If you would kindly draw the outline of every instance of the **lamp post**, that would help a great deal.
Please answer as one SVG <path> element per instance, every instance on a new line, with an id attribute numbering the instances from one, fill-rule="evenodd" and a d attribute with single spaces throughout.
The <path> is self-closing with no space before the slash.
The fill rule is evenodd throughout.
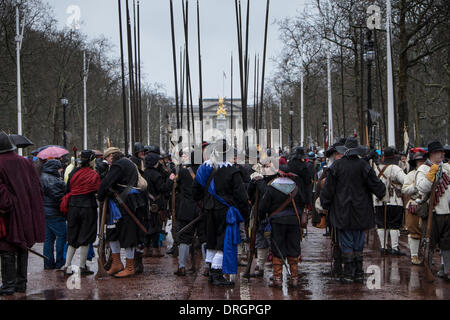
<path id="1" fill-rule="evenodd" d="M 290 105 L 290 109 L 289 113 L 290 117 L 290 143 L 291 151 L 293 148 L 293 117 L 294 113 L 293 108 L 293 104 L 291 101 Z"/>
<path id="2" fill-rule="evenodd" d="M 67 107 L 69 103 L 68 99 L 64 97 L 64 94 L 62 99 L 61 97 L 61 104 L 63 107 L 63 139 L 64 147 L 67 148 L 66 141 L 66 107 Z"/>
<path id="3" fill-rule="evenodd" d="M 364 60 L 366 61 L 368 69 L 368 81 L 367 92 L 368 102 L 367 109 L 368 107 L 367 113 L 367 117 L 368 139 L 369 145 L 372 149 L 374 146 L 374 138 L 371 113 L 372 109 L 372 93 L 371 78 L 371 74 L 372 62 L 375 60 L 374 42 L 372 39 L 372 31 L 368 30 L 366 34 L 366 39 L 364 45 Z"/>

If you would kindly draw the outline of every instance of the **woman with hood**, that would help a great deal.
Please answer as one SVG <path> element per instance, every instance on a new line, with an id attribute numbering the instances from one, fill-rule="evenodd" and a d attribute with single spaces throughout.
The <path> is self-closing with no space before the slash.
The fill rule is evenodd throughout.
<path id="1" fill-rule="evenodd" d="M 66 227 L 66 220 L 60 209 L 60 203 L 65 194 L 66 185 L 61 176 L 63 169 L 61 162 L 58 160 L 54 159 L 46 162 L 42 168 L 42 173 L 40 178 L 43 195 L 46 226 L 46 233 L 43 252 L 48 259 L 49 260 L 44 260 L 44 270 L 59 269 L 64 266 L 64 248 L 66 241 L 66 236 L 67 232 Z M 56 261 L 54 255 L 55 239 L 56 241 Z"/>

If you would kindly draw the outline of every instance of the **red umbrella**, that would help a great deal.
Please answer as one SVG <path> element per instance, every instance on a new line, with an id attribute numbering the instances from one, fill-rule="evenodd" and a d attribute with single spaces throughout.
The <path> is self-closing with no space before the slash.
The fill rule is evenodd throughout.
<path id="1" fill-rule="evenodd" d="M 69 154 L 69 151 L 63 148 L 57 147 L 49 147 L 37 154 L 37 157 L 41 159 L 59 158 L 65 155 Z"/>

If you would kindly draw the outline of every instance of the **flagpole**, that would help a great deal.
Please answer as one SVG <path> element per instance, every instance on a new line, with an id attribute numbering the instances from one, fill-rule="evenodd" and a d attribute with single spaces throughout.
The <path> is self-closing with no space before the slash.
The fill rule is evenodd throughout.
<path id="1" fill-rule="evenodd" d="M 391 1 L 387 0 L 387 17 L 386 21 L 387 39 L 387 72 L 388 106 L 388 142 L 389 146 L 396 147 L 395 138 L 395 125 L 394 102 L 393 74 L 392 60 L 391 39 L 391 16 L 392 12 L 391 5 Z"/>

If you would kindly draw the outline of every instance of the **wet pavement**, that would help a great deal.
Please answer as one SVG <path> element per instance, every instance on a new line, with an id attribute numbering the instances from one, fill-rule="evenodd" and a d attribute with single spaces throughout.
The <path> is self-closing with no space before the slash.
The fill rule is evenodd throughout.
<path id="1" fill-rule="evenodd" d="M 450 283 L 438 278 L 432 284 L 425 282 L 423 267 L 411 265 L 409 256 L 380 256 L 378 239 L 374 230 L 369 235 L 369 241 L 364 250 L 364 269 L 369 273 L 365 276 L 374 279 L 377 273 L 370 270 L 379 270 L 379 288 L 374 280 L 369 283 L 344 285 L 336 281 L 329 276 L 331 265 L 330 261 L 331 255 L 330 238 L 323 236 L 324 230 L 308 226 L 308 234 L 302 243 L 302 261 L 299 265 L 300 277 L 300 285 L 295 289 L 286 287 L 286 272 L 283 272 L 284 283 L 282 290 L 268 287 L 270 274 L 266 274 L 264 278 L 253 278 L 249 281 L 238 274 L 235 278 L 236 286 L 229 288 L 212 286 L 202 274 L 201 252 L 197 252 L 195 262 L 198 273 L 188 273 L 186 277 L 177 277 L 173 273 L 177 268 L 177 260 L 170 255 L 159 258 L 144 258 L 144 273 L 128 279 L 107 278 L 95 280 L 94 275 L 81 278 L 79 283 L 55 270 L 43 270 L 43 260 L 31 253 L 29 259 L 28 282 L 26 295 L 17 293 L 9 297 L 0 297 L 0 300 L 342 300 L 346 299 L 361 300 L 450 300 Z M 400 241 L 401 250 L 408 253 L 407 236 L 402 235 Z M 96 258 L 87 264 L 93 272 L 97 270 Z M 434 270 L 437 271 L 440 261 L 439 257 L 436 253 Z M 36 244 L 33 248 L 42 253 L 42 244 Z M 78 265 L 78 251 L 74 258 L 74 264 Z M 239 267 L 239 272 L 243 272 L 245 267 Z"/>

